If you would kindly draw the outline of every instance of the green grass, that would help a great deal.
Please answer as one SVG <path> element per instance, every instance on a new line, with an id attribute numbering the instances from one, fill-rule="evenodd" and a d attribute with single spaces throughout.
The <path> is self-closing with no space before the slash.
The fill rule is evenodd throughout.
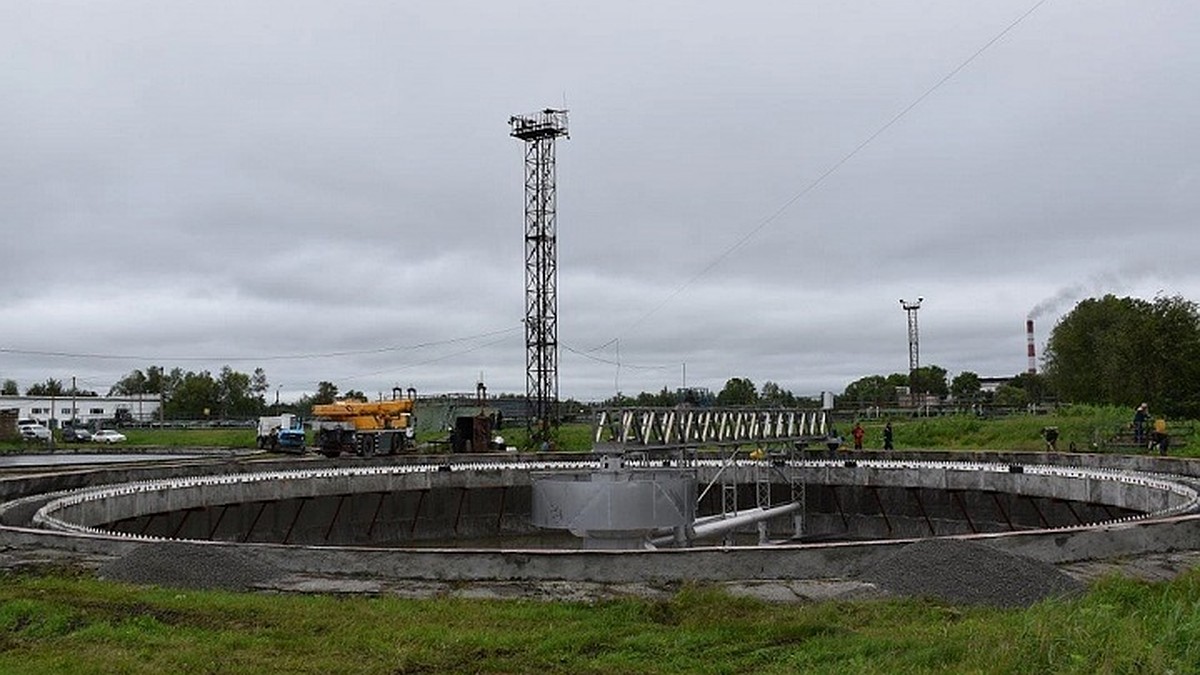
<path id="1" fill-rule="evenodd" d="M 1060 432 L 1058 449 L 1067 452 L 1073 443 L 1079 452 L 1091 451 L 1096 440 L 1106 440 L 1119 429 L 1130 424 L 1133 412 L 1122 408 L 1089 406 L 1067 406 L 1049 415 L 1014 415 L 996 418 L 982 418 L 971 415 L 956 415 L 935 417 L 892 417 L 896 449 L 974 449 L 1032 451 L 1045 449 L 1040 431 L 1047 426 L 1057 426 Z M 202 429 L 122 429 L 129 439 L 127 446 L 249 448 L 255 444 L 255 430 L 250 428 L 206 428 Z M 1200 456 L 1200 423 L 1172 420 L 1174 456 Z M 586 452 L 592 447 L 592 429 L 589 423 L 564 424 L 558 429 L 557 450 L 570 452 Z M 882 445 L 882 429 L 885 420 L 868 419 L 861 421 L 867 432 L 866 449 L 879 449 Z M 524 427 L 506 427 L 501 432 L 508 444 L 524 449 L 528 442 Z M 38 446 L 18 442 L 0 443 L 0 452 L 28 451 Z M 417 437 L 420 443 L 445 440 L 446 432 L 430 432 Z M 848 438 L 851 422 L 839 421 L 837 425 L 841 433 Z M 427 451 L 438 453 L 446 451 L 446 445 L 432 445 Z M 1191 434 L 1179 434 L 1182 429 L 1192 429 Z M 107 448 L 118 452 L 122 446 L 118 445 Z M 72 448 L 77 446 L 60 444 L 59 448 Z"/>
<path id="2" fill-rule="evenodd" d="M 128 445 L 174 447 L 215 447 L 246 448 L 255 447 L 258 432 L 253 428 L 211 428 L 189 429 L 149 429 L 131 428 L 121 430 L 128 438 Z"/>
<path id="3" fill-rule="evenodd" d="M 1044 427 L 1055 426 L 1059 429 L 1058 451 L 1068 451 L 1073 442 L 1078 452 L 1090 452 L 1096 440 L 1106 440 L 1118 430 L 1130 425 L 1133 412 L 1119 407 L 1065 406 L 1050 415 L 1014 415 L 990 419 L 967 415 L 909 418 L 892 418 L 896 449 L 948 449 L 1033 451 L 1046 449 L 1041 433 Z M 1169 420 L 1169 429 L 1173 430 L 1173 456 L 1200 456 L 1200 438 L 1195 434 L 1195 422 Z M 885 420 L 862 420 L 867 435 L 865 445 L 868 450 L 882 447 L 882 431 Z M 839 423 L 839 431 L 848 438 L 850 423 Z M 1182 430 L 1192 430 L 1191 434 L 1182 434 Z"/>
<path id="4" fill-rule="evenodd" d="M 1102 581 L 1081 599 L 1047 602 L 1025 610 L 953 607 L 919 600 L 840 602 L 811 605 L 767 603 L 731 597 L 710 587 L 686 587 L 667 601 L 625 600 L 594 604 L 450 599 L 351 598 L 238 594 L 130 587 L 63 575 L 9 575 L 0 582 L 0 673 L 213 672 L 450 672 L 643 673 L 943 672 L 1190 673 L 1200 665 L 1200 572 L 1193 571 L 1171 582 L 1154 585 L 1113 578 Z"/>
<path id="5" fill-rule="evenodd" d="M 205 428 L 189 429 L 155 428 L 151 429 L 133 428 L 124 428 L 120 430 L 128 439 L 125 443 L 109 445 L 101 445 L 93 443 L 64 443 L 56 439 L 54 449 L 62 451 L 76 451 L 85 449 L 90 451 L 119 452 L 124 448 L 167 447 L 171 448 L 188 447 L 223 448 L 254 448 L 256 440 L 256 430 L 252 428 Z M 16 441 L 0 443 L 0 453 L 41 451 L 48 448 L 45 444 Z"/>

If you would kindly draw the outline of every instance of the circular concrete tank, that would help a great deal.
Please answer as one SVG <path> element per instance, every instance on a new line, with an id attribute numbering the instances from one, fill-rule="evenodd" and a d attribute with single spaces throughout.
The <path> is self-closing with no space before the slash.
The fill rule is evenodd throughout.
<path id="1" fill-rule="evenodd" d="M 772 468 L 795 472 L 804 486 L 802 538 L 790 537 L 796 519 L 787 516 L 772 524 L 774 545 L 728 546 L 728 541 L 693 548 L 625 551 L 583 550 L 574 539 L 545 532 L 534 515 L 531 477 L 539 472 L 590 473 L 602 467 L 590 458 L 472 457 L 417 463 L 290 461 L 266 464 L 228 461 L 154 467 L 62 472 L 5 480 L 0 535 L 12 546 L 32 545 L 118 554 L 155 541 L 179 540 L 249 551 L 295 573 L 374 575 L 400 579 L 583 579 L 599 581 L 846 577 L 912 539 L 933 536 L 969 536 L 987 539 L 991 545 L 1051 562 L 1135 554 L 1146 550 L 1191 548 L 1200 539 L 1194 462 L 1096 456 L 938 455 L 923 453 L 903 459 L 806 460 Z M 747 461 L 730 464 L 704 459 L 689 467 L 700 485 L 709 485 L 720 474 L 739 491 L 735 508 L 753 508 L 762 463 Z M 700 518 L 721 513 L 725 496 L 711 490 L 703 499 L 689 499 Z M 682 511 L 666 519 L 650 518 L 637 525 L 638 532 L 675 528 Z M 770 498 L 777 504 L 788 502 L 790 486 L 776 478 L 769 487 Z M 695 495 L 683 486 L 675 495 Z"/>

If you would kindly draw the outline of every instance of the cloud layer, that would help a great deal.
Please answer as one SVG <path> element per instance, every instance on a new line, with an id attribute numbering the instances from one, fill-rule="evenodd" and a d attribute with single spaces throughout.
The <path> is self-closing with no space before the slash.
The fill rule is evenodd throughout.
<path id="1" fill-rule="evenodd" d="M 21 2 L 0 8 L 0 89 L 0 200 L 7 246 L 0 272 L 0 376 L 28 385 L 54 376 L 104 391 L 125 372 L 155 364 L 189 370 L 262 367 L 285 397 L 313 390 L 320 379 L 372 393 L 411 385 L 424 392 L 470 391 L 481 374 L 492 391 L 524 391 L 522 149 L 504 124 L 510 115 L 567 104 L 573 133 L 558 149 L 561 394 L 586 400 L 686 384 L 719 389 L 730 376 L 773 381 L 802 395 L 840 389 L 858 377 L 907 369 L 906 326 L 898 298 L 926 297 L 920 316 L 922 362 L 993 377 L 1025 370 L 1025 316 L 1037 318 L 1039 343 L 1077 299 L 1100 293 L 1200 296 L 1194 223 L 1200 210 L 1198 8 L 1188 3 L 1044 3 L 1005 33 L 1035 2 L 632 3 L 136 2 L 107 3 Z M 873 135 L 950 73 L 952 77 L 877 136 Z"/>

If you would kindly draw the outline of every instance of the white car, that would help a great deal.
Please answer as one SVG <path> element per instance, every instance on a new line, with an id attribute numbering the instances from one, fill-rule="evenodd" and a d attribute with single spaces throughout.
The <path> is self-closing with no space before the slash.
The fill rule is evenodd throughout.
<path id="1" fill-rule="evenodd" d="M 91 440 L 99 443 L 112 444 L 126 441 L 127 437 L 119 432 L 112 430 L 101 430 L 91 435 Z"/>
<path id="2" fill-rule="evenodd" d="M 22 438 L 26 440 L 49 440 L 51 436 L 50 429 L 37 423 L 24 422 L 19 424 L 19 432 Z"/>

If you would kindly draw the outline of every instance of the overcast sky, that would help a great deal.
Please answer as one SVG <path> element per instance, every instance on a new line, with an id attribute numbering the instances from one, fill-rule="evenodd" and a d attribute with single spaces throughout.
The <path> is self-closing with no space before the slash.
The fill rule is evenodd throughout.
<path id="1" fill-rule="evenodd" d="M 524 392 L 523 147 L 509 135 L 508 117 L 549 107 L 569 107 L 571 138 L 558 143 L 560 394 L 589 401 L 686 384 L 719 390 L 730 376 L 775 382 L 802 396 L 840 390 L 858 377 L 908 370 L 907 330 L 899 299 L 926 298 L 919 314 L 921 363 L 992 377 L 1026 369 L 1024 319 L 1036 313 L 1039 353 L 1056 321 L 1081 298 L 1103 294 L 1200 298 L 1200 46 L 1200 3 L 1162 0 L 853 1 L 355 2 L 14 0 L 0 4 L 0 216 L 5 238 L 0 283 L 0 377 L 26 386 L 52 377 L 105 393 L 123 374 L 152 365 L 198 371 L 262 369 L 285 400 L 313 391 L 320 380 L 373 394 L 399 386 L 427 393 L 472 391 L 481 373 L 491 392 Z"/>

